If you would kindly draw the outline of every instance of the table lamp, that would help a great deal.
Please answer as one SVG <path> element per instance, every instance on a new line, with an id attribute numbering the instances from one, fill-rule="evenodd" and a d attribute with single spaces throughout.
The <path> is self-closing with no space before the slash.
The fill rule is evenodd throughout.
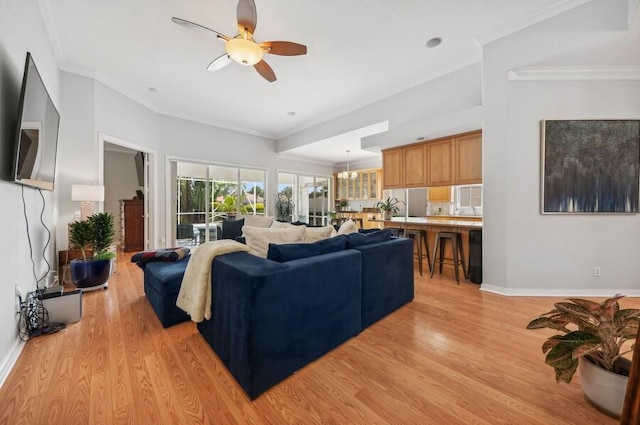
<path id="1" fill-rule="evenodd" d="M 72 201 L 81 201 L 81 219 L 84 220 L 95 213 L 95 203 L 104 201 L 104 186 L 96 185 L 72 185 L 72 191 L 71 195 Z"/>

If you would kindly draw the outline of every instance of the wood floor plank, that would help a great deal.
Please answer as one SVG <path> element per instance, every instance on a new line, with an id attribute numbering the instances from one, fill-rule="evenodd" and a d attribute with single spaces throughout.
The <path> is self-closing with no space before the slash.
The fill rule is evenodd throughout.
<path id="1" fill-rule="evenodd" d="M 544 364 L 541 343 L 551 333 L 524 329 L 531 319 L 548 310 L 559 297 L 505 297 L 480 291 L 478 285 L 463 281 L 458 286 L 451 276 L 415 277 L 416 299 L 270 389 L 252 403 L 190 321 L 164 330 L 144 295 L 141 270 L 129 262 L 130 255 L 120 254 L 117 272 L 111 277 L 108 289 L 83 294 L 83 319 L 59 333 L 29 340 L 0 392 L 0 425 L 31 424 L 58 425 L 114 424 L 118 425 L 285 424 L 464 424 L 487 425 L 510 424 L 544 425 L 549 424 L 617 424 L 616 420 L 599 412 L 586 402 L 580 390 L 580 376 L 576 376 L 571 384 L 555 384 L 552 369 Z M 640 308 L 640 298 L 621 300 L 624 307 Z"/>

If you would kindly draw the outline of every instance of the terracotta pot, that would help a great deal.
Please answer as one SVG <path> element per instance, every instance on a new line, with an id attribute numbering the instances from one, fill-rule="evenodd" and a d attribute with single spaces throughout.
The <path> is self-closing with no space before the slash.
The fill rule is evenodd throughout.
<path id="1" fill-rule="evenodd" d="M 587 400 L 600 410 L 609 415 L 614 417 L 619 418 L 621 414 L 627 385 L 628 377 L 611 372 L 601 368 L 585 358 L 580 358 L 579 365 L 579 370 L 583 392 Z M 621 360 L 629 362 L 626 358 Z"/>

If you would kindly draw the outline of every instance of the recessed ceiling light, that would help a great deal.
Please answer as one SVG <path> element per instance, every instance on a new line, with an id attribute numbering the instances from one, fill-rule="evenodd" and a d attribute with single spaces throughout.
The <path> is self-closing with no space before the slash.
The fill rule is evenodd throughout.
<path id="1" fill-rule="evenodd" d="M 296 112 L 294 111 L 289 111 L 286 113 L 290 116 L 295 116 L 296 114 Z"/>
<path id="2" fill-rule="evenodd" d="M 434 48 L 438 46 L 442 43 L 442 38 L 440 37 L 436 37 L 429 39 L 426 43 L 426 47 L 429 48 Z"/>
<path id="3" fill-rule="evenodd" d="M 152 93 L 156 93 L 157 91 L 157 89 L 153 87 L 148 87 L 148 91 Z"/>

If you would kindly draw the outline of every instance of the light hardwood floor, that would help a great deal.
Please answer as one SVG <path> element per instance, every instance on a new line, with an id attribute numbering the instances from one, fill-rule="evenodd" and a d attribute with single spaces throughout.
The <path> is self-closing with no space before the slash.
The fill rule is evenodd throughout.
<path id="1" fill-rule="evenodd" d="M 571 385 L 556 384 L 551 367 L 544 365 L 541 344 L 548 332 L 524 329 L 529 320 L 548 310 L 557 298 L 507 297 L 481 292 L 479 286 L 465 281 L 457 286 L 452 278 L 420 277 L 416 271 L 416 299 L 250 402 L 190 321 L 163 330 L 144 295 L 141 271 L 121 257 L 117 274 L 111 278 L 108 290 L 83 294 L 83 319 L 60 333 L 30 340 L 0 392 L 0 424 L 79 424 L 375 424 L 614 424 L 618 422 L 593 409 L 582 396 L 577 375 Z M 639 299 L 624 299 L 623 307 L 640 307 Z"/>

